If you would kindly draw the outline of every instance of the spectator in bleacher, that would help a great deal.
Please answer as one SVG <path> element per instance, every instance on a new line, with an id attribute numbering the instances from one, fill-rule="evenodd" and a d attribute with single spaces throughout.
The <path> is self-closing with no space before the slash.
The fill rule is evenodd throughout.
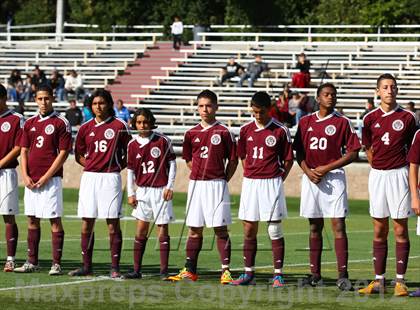
<path id="1" fill-rule="evenodd" d="M 55 69 L 54 69 L 50 77 L 50 85 L 53 90 L 56 100 L 60 101 L 64 101 L 64 91 L 65 81 L 62 75 Z"/>
<path id="2" fill-rule="evenodd" d="M 25 108 L 24 101 L 23 99 L 19 99 L 18 104 L 14 109 L 14 111 L 24 116 Z"/>
<path id="3" fill-rule="evenodd" d="M 171 32 L 173 40 L 173 49 L 176 50 L 180 49 L 182 40 L 183 28 L 183 24 L 179 16 L 176 16 L 175 15 L 173 24 L 171 26 Z"/>
<path id="4" fill-rule="evenodd" d="M 248 86 L 252 88 L 255 81 L 255 80 L 259 78 L 263 72 L 268 71 L 269 69 L 267 64 L 262 61 L 262 57 L 259 55 L 255 55 L 255 59 L 254 62 L 249 63 L 246 72 L 244 72 L 240 75 L 240 79 L 237 84 L 237 87 L 242 87 L 242 84 L 244 80 L 249 78 Z"/>
<path id="5" fill-rule="evenodd" d="M 307 109 L 306 103 L 308 102 L 308 98 L 305 94 L 297 92 L 298 91 L 294 91 L 291 93 L 291 97 L 289 101 L 289 113 L 292 117 L 292 126 L 296 126 L 299 122 L 300 118 L 301 118 L 307 114 L 306 108 Z"/>
<path id="6" fill-rule="evenodd" d="M 44 72 L 36 65 L 33 71 L 33 73 L 31 79 L 31 94 L 34 94 L 38 88 L 45 86 L 49 86 L 49 81 L 46 77 Z"/>
<path id="7" fill-rule="evenodd" d="M 291 127 L 292 122 L 292 118 L 290 114 L 289 113 L 289 108 L 290 90 L 288 84 L 284 84 L 283 91 L 278 99 L 274 101 L 274 103 L 270 111 L 270 115 L 287 126 L 287 127 Z"/>
<path id="8" fill-rule="evenodd" d="M 302 52 L 298 57 L 298 61 L 296 65 L 296 69 L 299 69 L 300 72 L 293 74 L 292 79 L 292 87 L 301 88 L 306 88 L 310 87 L 310 61 L 306 59 L 306 55 Z"/>
<path id="9" fill-rule="evenodd" d="M 234 57 L 231 57 L 225 67 L 222 68 L 221 75 L 221 79 L 218 86 L 222 86 L 225 81 L 231 78 L 241 75 L 244 71 L 244 70 L 243 66 L 242 66 L 236 62 Z"/>
<path id="10" fill-rule="evenodd" d="M 365 105 L 365 110 L 361 116 L 362 120 L 364 116 L 368 113 L 374 109 L 374 99 L 372 98 L 368 98 Z"/>
<path id="11" fill-rule="evenodd" d="M 75 70 L 71 70 L 66 77 L 65 82 L 64 95 L 66 100 L 70 99 L 69 98 L 69 94 L 75 95 L 74 96 L 76 100 L 82 99 L 82 95 L 84 94 L 83 82 L 81 77 Z"/>
<path id="12" fill-rule="evenodd" d="M 70 100 L 69 101 L 69 107 L 70 108 L 65 111 L 65 117 L 69 122 L 72 127 L 78 127 L 81 125 L 83 120 L 83 116 L 82 112 L 78 106 L 77 108 L 77 104 L 76 100 L 72 99 Z"/>
<path id="13" fill-rule="evenodd" d="M 417 121 L 419 121 L 420 114 L 420 110 L 416 110 L 415 105 L 416 104 L 412 101 L 409 101 L 407 104 L 406 109 L 410 111 L 416 115 Z"/>
<path id="14" fill-rule="evenodd" d="M 8 80 L 7 90 L 8 100 L 15 102 L 16 102 L 20 99 L 21 95 L 22 84 L 23 84 L 20 74 L 19 70 L 15 69 L 13 69 Z"/>
<path id="15" fill-rule="evenodd" d="M 122 119 L 127 123 L 129 123 L 130 119 L 130 113 L 128 109 L 128 108 L 125 107 L 122 100 L 120 99 L 118 99 L 115 106 L 114 105 L 115 116 L 118 118 Z"/>

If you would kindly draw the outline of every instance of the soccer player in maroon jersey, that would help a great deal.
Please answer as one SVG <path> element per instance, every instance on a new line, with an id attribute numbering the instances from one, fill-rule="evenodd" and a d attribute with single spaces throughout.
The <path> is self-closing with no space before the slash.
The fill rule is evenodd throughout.
<path id="1" fill-rule="evenodd" d="M 35 100 L 39 109 L 39 113 L 28 119 L 25 123 L 20 144 L 21 148 L 21 160 L 22 176 L 25 187 L 24 203 L 25 207 L 25 213 L 28 217 L 28 258 L 24 265 L 14 269 L 15 272 L 30 273 L 38 270 L 38 251 L 41 233 L 40 224 L 40 219 L 49 219 L 51 226 L 53 263 L 48 275 L 61 275 L 62 271 L 60 266 L 64 239 L 64 232 L 61 220 L 63 213 L 62 185 L 63 165 L 71 149 L 71 128 L 69 122 L 53 109 L 53 93 L 51 87 L 43 86 L 36 91 Z"/>
<path id="2" fill-rule="evenodd" d="M 317 100 L 319 104 L 319 111 L 302 118 L 299 123 L 293 146 L 296 151 L 297 160 L 304 173 L 302 180 L 302 187 L 300 207 L 300 215 L 309 219 L 310 227 L 310 235 L 309 240 L 311 275 L 302 281 L 302 285 L 316 286 L 321 284 L 321 260 L 323 243 L 322 232 L 324 225 L 324 218 L 330 218 L 335 238 L 335 245 L 338 273 L 337 287 L 342 290 L 349 290 L 353 288 L 348 278 L 347 264 L 348 260 L 348 242 L 345 224 L 345 219 L 348 213 L 348 205 L 345 173 L 343 167 L 356 159 L 361 146 L 356 133 L 351 124 L 350 120 L 334 110 L 337 102 L 337 92 L 335 86 L 329 82 L 317 87 Z M 341 152 L 345 147 L 345 153 Z"/>
<path id="3" fill-rule="evenodd" d="M 397 103 L 396 99 L 398 91 L 397 82 L 391 74 L 382 74 L 377 80 L 377 87 L 376 91 L 381 100 L 380 106 L 365 115 L 363 119 L 362 142 L 366 149 L 368 159 L 372 168 L 369 175 L 370 214 L 373 220 L 374 228 L 373 255 L 375 278 L 368 286 L 359 290 L 359 294 L 371 294 L 385 292 L 385 276 L 388 248 L 389 216 L 392 220 L 396 245 L 396 277 L 394 291 L 394 296 L 408 296 L 408 289 L 404 282 L 404 276 L 408 262 L 410 245 L 408 231 L 408 218 L 411 212 L 408 178 L 407 152 L 417 128 L 417 121 L 415 116 L 412 112 L 402 109 Z"/>
<path id="4" fill-rule="evenodd" d="M 239 213 L 238 217 L 243 221 L 244 235 L 244 243 L 243 248 L 245 271 L 238 279 L 232 282 L 233 285 L 255 285 L 255 278 L 254 273 L 257 248 L 257 237 L 259 222 L 263 221 L 268 223 L 268 234 L 271 240 L 273 257 L 274 271 L 272 286 L 275 288 L 284 286 L 284 280 L 282 271 L 284 260 L 284 240 L 281 220 L 287 217 L 287 210 L 283 184 L 293 164 L 293 157 L 289 130 L 282 124 L 269 116 L 271 100 L 268 94 L 264 92 L 257 92 L 252 96 L 251 105 L 255 120 L 246 124 L 241 127 L 238 144 L 238 155 L 242 162 L 244 173 L 240 203 Z"/>
<path id="5" fill-rule="evenodd" d="M 105 90 L 97 90 L 92 94 L 91 108 L 95 117 L 81 126 L 76 137 L 75 156 L 76 160 L 84 169 L 80 185 L 78 207 L 78 216 L 82 218 L 81 243 L 83 266 L 70 272 L 69 276 L 83 276 L 92 275 L 92 261 L 94 242 L 94 225 L 97 218 L 106 219 L 110 240 L 111 260 L 112 258 L 110 277 L 115 278 L 120 278 L 119 264 L 122 245 L 122 235 L 120 227 L 120 217 L 122 217 L 122 188 L 120 171 L 126 167 L 126 149 L 131 138 L 127 124 L 122 120 L 115 117 L 114 106 L 111 94 Z"/>
<path id="6" fill-rule="evenodd" d="M 127 158 L 127 180 L 128 202 L 134 209 L 132 214 L 137 220 L 137 225 L 134 243 L 134 271 L 124 275 L 124 279 L 138 279 L 142 277 L 141 270 L 143 256 L 148 238 L 149 224 L 154 219 L 157 226 L 160 249 L 160 273 L 162 280 L 166 280 L 168 275 L 168 263 L 170 247 L 170 238 L 168 230 L 168 223 L 174 220 L 172 205 L 173 189 L 176 173 L 176 157 L 169 138 L 153 130 L 158 127 L 155 124 L 155 118 L 150 110 L 145 108 L 140 108 L 134 114 L 132 121 L 132 129 L 137 130 L 139 134 L 129 142 Z M 137 191 L 134 190 L 135 184 L 137 185 Z"/>
<path id="7" fill-rule="evenodd" d="M 230 197 L 227 183 L 233 175 L 237 167 L 236 144 L 235 139 L 226 126 L 215 119 L 218 106 L 216 94 L 209 90 L 204 90 L 197 96 L 197 109 L 202 121 L 185 133 L 183 145 L 183 157 L 191 171 L 188 192 L 186 221 L 189 231 L 186 246 L 186 261 L 185 266 L 178 275 L 168 277 L 172 281 L 178 281 L 184 279 L 197 280 L 197 266 L 198 256 L 202 246 L 204 226 L 212 227 L 217 237 L 217 246 L 220 256 L 222 271 L 220 282 L 225 285 L 232 281 L 229 269 L 231 250 L 231 244 L 228 232 L 227 225 L 231 224 Z"/>
<path id="8" fill-rule="evenodd" d="M 417 235 L 420 235 L 420 206 L 419 185 L 418 176 L 420 160 L 420 130 L 417 130 L 413 139 L 412 144 L 410 150 L 408 154 L 408 162 L 410 163 L 409 172 L 409 182 L 411 197 L 411 207 L 414 213 L 418 216 L 417 227 Z M 410 293 L 409 297 L 420 297 L 420 287 L 415 291 Z"/>
<path id="9" fill-rule="evenodd" d="M 20 153 L 20 148 L 19 143 L 22 133 L 23 121 L 23 116 L 8 109 L 6 102 L 7 100 L 7 89 L 0 83 L 0 141 L 2 141 L 0 145 L 0 213 L 3 217 L 5 225 L 5 234 L 7 246 L 7 258 L 4 267 L 4 272 L 13 272 L 15 265 L 15 257 L 18 238 L 18 228 L 15 221 L 15 215 L 19 213 L 18 202 L 18 185 L 16 168 L 18 164 L 17 158 Z"/>

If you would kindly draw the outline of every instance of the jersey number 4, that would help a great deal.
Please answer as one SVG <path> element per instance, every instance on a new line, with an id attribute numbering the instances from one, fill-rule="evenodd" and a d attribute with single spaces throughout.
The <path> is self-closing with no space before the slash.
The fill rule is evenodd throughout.
<path id="1" fill-rule="evenodd" d="M 310 149 L 312 150 L 316 150 L 320 149 L 321 150 L 325 150 L 327 147 L 327 139 L 324 137 L 319 138 L 319 139 L 316 137 L 312 137 L 310 140 Z"/>
<path id="2" fill-rule="evenodd" d="M 385 145 L 389 145 L 390 143 L 390 141 L 389 132 L 385 132 L 383 136 L 381 137 L 381 141 L 383 141 Z"/>

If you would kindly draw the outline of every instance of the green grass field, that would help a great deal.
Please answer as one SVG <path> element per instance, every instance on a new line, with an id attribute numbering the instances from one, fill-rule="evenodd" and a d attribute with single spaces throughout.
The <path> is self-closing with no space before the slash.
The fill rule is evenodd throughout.
<path id="1" fill-rule="evenodd" d="M 273 290 L 268 284 L 272 270 L 271 244 L 266 233 L 266 224 L 261 224 L 258 242 L 257 265 L 257 285 L 253 287 L 239 287 L 221 286 L 218 281 L 220 264 L 211 229 L 205 231 L 205 241 L 199 259 L 199 281 L 194 283 L 175 283 L 161 282 L 157 275 L 159 271 L 159 254 L 154 232 L 150 238 L 144 259 L 144 279 L 131 281 L 112 280 L 108 278 L 110 258 L 107 230 L 104 221 L 98 221 L 96 228 L 96 237 L 94 257 L 95 278 L 71 278 L 66 275 L 52 278 L 47 274 L 51 264 L 51 251 L 49 225 L 48 221 L 43 221 L 40 251 L 41 272 L 32 274 L 13 274 L 0 272 L 0 299 L 1 309 L 15 309 L 19 308 L 42 309 L 56 308 L 65 309 L 121 309 L 134 308 L 161 309 L 165 308 L 190 309 L 241 309 L 248 308 L 283 309 L 332 309 L 341 308 L 364 309 L 376 307 L 398 309 L 418 309 L 420 299 L 412 298 L 394 298 L 391 287 L 384 296 L 359 297 L 355 292 L 340 293 L 335 287 L 336 268 L 332 234 L 328 223 L 324 234 L 323 275 L 326 285 L 320 288 L 297 288 L 297 281 L 309 271 L 307 245 L 309 224 L 298 216 L 298 198 L 288 198 L 289 217 L 284 223 L 286 246 L 285 272 L 288 285 L 283 289 Z M 350 204 L 351 214 L 347 222 L 350 258 L 349 268 L 351 278 L 357 285 L 365 284 L 372 276 L 373 271 L 371 259 L 372 226 L 368 211 L 368 202 L 352 200 Z M 80 265 L 80 220 L 75 217 L 77 206 L 77 190 L 65 190 L 65 240 L 63 258 L 64 272 Z M 176 194 L 174 201 L 175 210 L 178 221 L 170 226 L 171 244 L 170 269 L 175 274 L 183 264 L 185 256 L 185 233 L 180 237 L 186 198 L 186 194 Z M 242 269 L 242 227 L 240 221 L 236 219 L 239 197 L 232 195 L 234 222 L 230 227 L 232 242 L 232 267 L 236 277 Z M 410 220 L 411 256 L 407 277 L 408 284 L 412 289 L 420 285 L 420 237 L 415 235 L 415 218 Z M 135 221 L 126 218 L 121 223 L 124 239 L 122 258 L 122 272 L 129 270 L 132 264 L 132 248 Z M 20 214 L 18 221 L 20 232 L 17 259 L 19 264 L 24 262 L 26 250 L 26 217 Z M 392 279 L 395 274 L 394 243 L 392 235 L 389 240 L 388 279 Z M 5 256 L 5 243 L 3 237 L 0 242 L 1 256 Z M 130 210 L 126 204 L 125 213 L 129 218 Z M 0 224 L 2 237 L 4 226 Z"/>

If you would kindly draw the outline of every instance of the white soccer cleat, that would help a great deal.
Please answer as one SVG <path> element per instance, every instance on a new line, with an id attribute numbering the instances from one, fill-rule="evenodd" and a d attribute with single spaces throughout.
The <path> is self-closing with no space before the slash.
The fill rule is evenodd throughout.
<path id="1" fill-rule="evenodd" d="M 20 267 L 14 268 L 14 272 L 19 273 L 30 273 L 39 271 L 39 266 L 33 264 L 28 262 L 26 262 Z"/>
<path id="2" fill-rule="evenodd" d="M 56 264 L 53 264 L 48 274 L 51 276 L 58 275 L 62 275 L 63 273 L 60 265 L 55 263 Z"/>

